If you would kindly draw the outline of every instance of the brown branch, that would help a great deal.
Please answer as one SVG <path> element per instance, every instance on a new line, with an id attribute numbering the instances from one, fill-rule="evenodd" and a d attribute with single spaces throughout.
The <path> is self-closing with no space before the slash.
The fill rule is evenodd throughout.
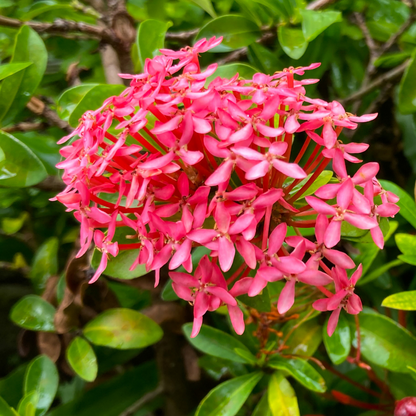
<path id="1" fill-rule="evenodd" d="M 44 102 L 39 99 L 35 97 L 32 97 L 27 105 L 27 108 L 34 113 L 42 117 L 46 120 L 49 125 L 55 126 L 63 130 L 68 134 L 72 132 L 73 130 L 68 123 L 60 118 L 57 113 L 47 106 Z"/>
<path id="2" fill-rule="evenodd" d="M 14 125 L 7 127 L 2 128 L 3 131 L 8 133 L 19 132 L 33 131 L 37 130 L 41 130 L 45 127 L 45 123 L 41 122 L 21 122 Z"/>
<path id="3" fill-rule="evenodd" d="M 354 102 L 360 99 L 368 93 L 377 88 L 388 82 L 393 80 L 401 76 L 406 69 L 410 61 L 408 60 L 403 63 L 397 67 L 381 75 L 375 79 L 370 83 L 348 97 L 341 101 L 344 104 Z"/>
<path id="4" fill-rule="evenodd" d="M 398 39 L 411 25 L 416 19 L 416 16 L 414 12 L 412 12 L 409 17 L 407 21 L 401 26 L 397 32 L 393 34 L 385 44 L 380 47 L 378 54 L 378 57 L 382 55 L 390 49 Z"/>
<path id="5" fill-rule="evenodd" d="M 79 22 L 70 21 L 62 19 L 56 19 L 53 23 L 27 22 L 23 22 L 19 20 L 3 16 L 0 16 L 0 26 L 18 28 L 24 25 L 27 25 L 39 33 L 50 33 L 58 35 L 62 34 L 66 35 L 70 32 L 79 32 L 88 35 L 93 38 L 100 40 L 113 46 L 116 48 L 121 46 L 121 42 L 112 30 L 106 27 L 100 27 Z"/>
<path id="6" fill-rule="evenodd" d="M 194 30 L 179 32 L 167 32 L 165 38 L 165 39 L 175 41 L 188 42 L 193 39 L 192 38 L 198 34 L 199 30 L 200 29 L 194 29 Z"/>
<path id="7" fill-rule="evenodd" d="M 334 2 L 336 1 L 334 0 L 314 0 L 316 1 L 312 1 L 306 8 L 306 9 L 311 10 L 316 10 L 321 9 L 329 5 Z"/>

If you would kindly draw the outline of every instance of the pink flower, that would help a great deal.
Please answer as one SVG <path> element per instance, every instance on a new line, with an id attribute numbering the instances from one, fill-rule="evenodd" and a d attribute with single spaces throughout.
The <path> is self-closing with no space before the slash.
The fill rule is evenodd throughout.
<path id="1" fill-rule="evenodd" d="M 325 299 L 321 299 L 314 302 L 313 306 L 316 310 L 323 311 L 333 311 L 328 322 L 327 331 L 329 336 L 332 336 L 336 328 L 341 310 L 343 308 L 350 314 L 357 315 L 362 309 L 362 304 L 359 296 L 354 293 L 356 284 L 362 273 L 362 265 L 360 264 L 349 280 L 345 269 L 335 266 L 332 270 L 332 275 L 335 285 L 336 294 L 331 297 Z"/>
<path id="2" fill-rule="evenodd" d="M 225 280 L 220 270 L 217 265 L 211 263 L 206 255 L 201 260 L 195 271 L 194 276 L 179 272 L 170 272 L 169 275 L 173 281 L 172 286 L 176 294 L 183 299 L 194 304 L 194 323 L 191 337 L 195 337 L 198 333 L 202 324 L 203 316 L 207 311 L 214 311 L 224 304 L 232 308 L 230 314 L 235 331 L 240 335 L 244 330 L 244 322 L 239 314 L 233 308 L 238 308 L 237 303 L 233 295 L 228 292 Z"/>
<path id="3" fill-rule="evenodd" d="M 257 73 L 250 79 L 243 79 L 237 74 L 228 79 L 215 76 L 218 65 L 214 63 L 201 72 L 199 58 L 201 54 L 219 45 L 222 39 L 213 37 L 177 51 L 162 49 L 162 55 L 146 60 L 142 74 L 120 75 L 131 83 L 119 96 L 109 97 L 95 110 L 85 112 L 74 132 L 59 141 L 67 144 L 59 150 L 63 160 L 57 165 L 63 172 L 64 190 L 56 197 L 80 223 L 80 257 L 93 244 L 103 255 L 92 282 L 104 272 L 109 258 L 124 250 L 139 250 L 130 270 L 142 264 L 148 272 L 155 271 L 156 286 L 163 266 L 172 271 L 182 265 L 188 273 L 170 272 L 174 289 L 180 297 L 194 304 L 194 336 L 198 333 L 205 312 L 226 305 L 234 328 L 239 335 L 244 331 L 244 316 L 235 299 L 242 294 L 257 296 L 270 281 L 285 280 L 285 286 L 278 300 L 278 311 L 283 314 L 290 310 L 295 300 L 295 284 L 321 287 L 332 283 L 327 263 L 335 265 L 332 274 L 338 291 L 324 307 L 335 312 L 342 303 L 350 311 L 358 311 L 356 299 L 345 285 L 345 268 L 353 268 L 354 264 L 347 254 L 333 249 L 340 239 L 342 221 L 346 221 L 360 229 L 369 229 L 379 248 L 384 242 L 379 226 L 379 218 L 395 216 L 397 196 L 382 189 L 375 176 L 378 172 L 378 163 L 364 163 L 352 177 L 347 170 L 346 162 L 361 163 L 355 155 L 365 151 L 369 145 L 357 143 L 344 144 L 337 138 L 343 129 L 355 129 L 358 123 L 373 120 L 374 114 L 358 117 L 346 112 L 341 104 L 307 96 L 305 86 L 316 83 L 318 79 L 296 79 L 319 64 L 298 68 L 291 67 L 271 75 Z M 338 182 L 325 185 L 304 199 L 297 196 L 311 194 L 310 189 L 330 160 Z M 192 249 L 203 245 L 210 251 L 193 272 Z M 228 279 L 230 291 L 222 273 L 231 270 L 236 260 L 236 249 L 243 258 L 243 263 Z M 300 236 L 300 228 L 315 228 L 316 243 Z M 116 241 L 115 227 L 123 227 L 124 240 Z M 305 136 L 296 134 L 304 131 L 308 136 L 303 143 L 296 143 Z M 289 226 L 296 236 L 287 237 Z M 247 277 L 251 269 L 255 271 L 255 278 Z M 343 296 L 340 304 L 334 301 Z"/>

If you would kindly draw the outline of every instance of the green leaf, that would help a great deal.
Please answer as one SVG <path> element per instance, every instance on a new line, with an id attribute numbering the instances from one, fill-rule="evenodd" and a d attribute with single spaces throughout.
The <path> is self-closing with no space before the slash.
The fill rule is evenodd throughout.
<path id="1" fill-rule="evenodd" d="M 208 13 L 212 18 L 216 18 L 217 16 L 213 7 L 211 0 L 192 0 L 192 1 Z"/>
<path id="2" fill-rule="evenodd" d="M 20 299 L 11 309 L 10 318 L 14 323 L 23 328 L 35 331 L 53 332 L 55 331 L 54 322 L 55 308 L 50 303 L 38 296 L 34 295 L 27 295 Z"/>
<path id="3" fill-rule="evenodd" d="M 296 60 L 301 58 L 305 52 L 308 46 L 308 42 L 305 38 L 301 29 L 293 28 L 283 25 L 278 27 L 278 39 L 281 46 L 284 52 L 292 59 Z"/>
<path id="4" fill-rule="evenodd" d="M 411 56 L 411 52 L 407 51 L 403 52 L 399 52 L 389 53 L 383 55 L 375 60 L 374 65 L 376 67 L 386 68 L 390 68 L 395 67 L 399 65 Z"/>
<path id="5" fill-rule="evenodd" d="M 28 276 L 32 279 L 33 283 L 40 293 L 44 289 L 47 281 L 50 277 L 58 273 L 58 255 L 59 241 L 56 237 L 52 237 L 44 242 L 37 251 L 34 257 L 31 270 Z"/>
<path id="6" fill-rule="evenodd" d="M 300 11 L 303 19 L 302 24 L 302 31 L 305 38 L 309 42 L 313 40 L 326 29 L 334 23 L 342 21 L 342 16 L 341 12 L 335 11 L 320 11 L 306 10 L 307 9 Z"/>
<path id="7" fill-rule="evenodd" d="M 192 330 L 192 324 L 187 322 L 182 328 L 189 342 L 197 349 L 207 354 L 217 357 L 222 358 L 241 363 L 247 363 L 247 359 L 235 352 L 235 349 L 241 349 L 249 352 L 245 345 L 235 338 L 224 332 L 206 325 L 202 325 L 200 332 L 195 338 L 190 338 Z"/>
<path id="8" fill-rule="evenodd" d="M 408 234 L 403 233 L 400 233 L 396 234 L 395 239 L 397 245 L 401 252 L 404 254 L 414 255 L 416 252 L 416 236 Z"/>
<path id="9" fill-rule="evenodd" d="M 246 368 L 243 364 L 205 354 L 198 359 L 198 365 L 203 369 L 213 378 L 218 381 L 225 375 L 236 377 L 247 374 L 248 372 Z"/>
<path id="10" fill-rule="evenodd" d="M 255 372 L 250 374 L 238 377 L 227 381 L 217 386 L 207 394 L 198 407 L 195 416 L 233 416 L 237 414 L 239 410 L 243 405 L 254 388 L 264 375 L 260 372 Z"/>
<path id="11" fill-rule="evenodd" d="M 412 57 L 401 79 L 399 88 L 398 101 L 398 107 L 399 111 L 403 114 L 408 114 L 416 112 L 416 50 L 412 53 Z"/>
<path id="12" fill-rule="evenodd" d="M 56 407 L 48 413 L 48 416 L 118 416 L 145 394 L 153 390 L 157 387 L 157 369 L 154 361 L 147 361 L 146 363 L 129 369 L 121 374 L 111 377 L 110 379 L 87 391 L 82 391 L 75 399 L 68 403 Z"/>
<path id="13" fill-rule="evenodd" d="M 298 200 L 313 194 L 318 189 L 329 182 L 333 176 L 333 172 L 325 170 L 320 173 L 320 174 L 312 184 L 312 185 L 303 192 L 297 199 Z M 295 194 L 306 184 L 313 174 L 312 172 L 304 179 L 293 188 L 289 193 L 291 196 Z M 293 182 L 292 180 L 288 185 Z"/>
<path id="14" fill-rule="evenodd" d="M 313 319 L 307 321 L 303 323 L 291 334 L 286 343 L 289 348 L 285 350 L 285 353 L 289 355 L 296 355 L 308 357 L 312 356 L 322 341 L 322 326 L 317 324 L 317 319 Z"/>
<path id="15" fill-rule="evenodd" d="M 269 405 L 267 391 L 262 397 L 255 408 L 252 414 L 252 416 L 272 416 L 272 414 Z"/>
<path id="16" fill-rule="evenodd" d="M 384 299 L 381 306 L 389 307 L 394 309 L 405 310 L 416 310 L 416 291 L 407 291 L 393 294 Z"/>
<path id="17" fill-rule="evenodd" d="M 137 41 L 139 57 L 140 62 L 142 67 L 144 67 L 145 61 L 148 58 L 153 59 L 156 55 L 160 55 L 159 49 L 164 48 L 165 36 L 168 29 L 172 24 L 169 21 L 168 23 L 153 19 L 149 19 L 141 23 L 138 29 L 137 34 Z"/>
<path id="18" fill-rule="evenodd" d="M 2 397 L 0 397 L 0 415 L 3 416 L 19 416 L 19 415 L 14 409 L 10 407 Z"/>
<path id="19" fill-rule="evenodd" d="M 77 337 L 73 339 L 66 351 L 66 357 L 68 362 L 73 370 L 83 379 L 90 382 L 95 380 L 98 370 L 97 359 L 93 349 L 90 344 L 81 337 L 77 336 Z"/>
<path id="20" fill-rule="evenodd" d="M 47 174 L 46 170 L 42 163 L 36 155 L 28 147 L 13 136 L 7 133 L 0 131 L 0 139 L 1 149 L 5 156 L 5 160 L 0 162 L 0 185 L 8 187 L 26 187 L 34 185 L 46 178 Z M 1 89 L 0 91 L 0 99 L 1 97 Z"/>
<path id="21" fill-rule="evenodd" d="M 268 400 L 272 416 L 300 416 L 297 398 L 295 392 L 290 384 L 286 379 L 281 372 L 275 372 L 270 379 L 268 390 Z"/>
<path id="22" fill-rule="evenodd" d="M 57 112 L 60 118 L 66 121 L 68 120 L 71 114 L 78 104 L 88 91 L 99 84 L 83 84 L 81 85 L 75 86 L 64 91 L 58 99 Z"/>
<path id="23" fill-rule="evenodd" d="M 414 265 L 416 266 L 416 255 L 399 255 L 398 258 L 401 261 L 409 264 Z"/>
<path id="24" fill-rule="evenodd" d="M 36 406 L 36 416 L 44 415 L 54 400 L 57 390 L 59 382 L 59 376 L 55 365 L 46 355 L 41 355 L 31 361 L 26 371 L 24 389 L 24 393 L 27 394 L 33 391 L 36 391 L 38 395 L 38 400 Z"/>
<path id="25" fill-rule="evenodd" d="M 351 334 L 348 322 L 346 318 L 342 312 L 341 314 L 336 328 L 331 338 L 327 333 L 328 318 L 323 329 L 323 339 L 325 347 L 329 357 L 334 364 L 338 365 L 345 361 L 348 356 L 350 352 L 351 346 Z"/>
<path id="26" fill-rule="evenodd" d="M 397 195 L 401 199 L 396 203 L 400 208 L 399 214 L 404 218 L 416 229 L 416 205 L 412 197 L 405 191 L 397 185 L 392 182 L 385 180 L 380 180 L 382 187 L 386 190 L 392 192 Z"/>
<path id="27" fill-rule="evenodd" d="M 162 300 L 167 301 L 174 301 L 179 299 L 179 298 L 174 291 L 172 285 L 172 281 L 170 278 L 166 283 L 166 284 L 161 294 L 161 296 Z"/>
<path id="28" fill-rule="evenodd" d="M 252 79 L 253 75 L 258 71 L 254 68 L 246 64 L 232 63 L 234 64 L 230 64 L 224 65 L 218 67 L 214 74 L 208 77 L 205 85 L 208 86 L 214 79 L 218 77 L 230 79 L 238 73 L 240 78 L 247 79 Z"/>
<path id="29" fill-rule="evenodd" d="M 6 217 L 2 218 L 1 221 L 1 227 L 4 232 L 9 235 L 12 235 L 18 232 L 23 226 L 28 217 L 28 213 L 26 212 L 22 212 L 19 217 L 14 218 Z"/>
<path id="30" fill-rule="evenodd" d="M 269 367 L 279 370 L 283 370 L 287 372 L 295 379 L 304 386 L 310 390 L 322 393 L 326 391 L 326 387 L 325 382 L 321 375 L 305 360 L 298 358 L 293 358 L 289 359 L 283 358 L 279 355 L 276 354 L 269 359 L 268 364 Z"/>
<path id="31" fill-rule="evenodd" d="M 124 90 L 126 86 L 120 85 L 113 85 L 103 84 L 101 85 L 97 85 L 90 89 L 82 98 L 76 106 L 70 115 L 68 121 L 71 126 L 75 127 L 79 124 L 79 120 L 86 111 L 90 110 L 94 110 L 100 107 L 107 98 L 121 94 Z"/>
<path id="32" fill-rule="evenodd" d="M 244 17 L 237 15 L 225 15 L 212 20 L 202 27 L 196 38 L 198 40 L 205 38 L 209 39 L 214 36 L 218 37 L 223 36 L 223 40 L 221 44 L 208 52 L 227 52 L 244 47 L 249 45 L 260 37 L 261 33 L 258 26 L 252 21 Z"/>
<path id="33" fill-rule="evenodd" d="M 134 310 L 122 308 L 116 308 L 107 310 L 99 315 L 87 324 L 83 331 L 85 337 L 91 342 L 95 344 L 120 349 L 128 349 L 145 347 L 153 344 L 159 341 L 163 335 L 162 329 L 152 320 L 146 316 Z"/>
<path id="34" fill-rule="evenodd" d="M 247 305 L 256 309 L 257 311 L 262 312 L 270 312 L 271 308 L 271 304 L 268 287 L 266 286 L 259 295 L 258 295 L 254 297 L 250 297 L 247 295 L 242 295 L 238 297 L 238 301 L 239 300 L 246 305 Z"/>
<path id="35" fill-rule="evenodd" d="M 402 259 L 398 259 L 387 263 L 375 269 L 369 273 L 367 274 L 359 280 L 359 284 L 360 286 L 368 283 L 376 279 L 389 270 L 394 267 L 396 267 L 404 263 L 403 262 Z M 414 262 L 410 264 L 416 265 L 416 256 L 411 256 L 414 258 Z M 401 257 L 408 257 L 406 256 L 398 256 Z"/>
<path id="36" fill-rule="evenodd" d="M 359 318 L 361 341 L 361 353 L 368 361 L 379 366 L 395 372 L 405 373 L 409 372 L 408 366 L 416 367 L 416 357 L 414 353 L 416 350 L 416 339 L 411 333 L 389 318 L 372 311 L 360 313 Z M 353 319 L 349 317 L 350 327 L 354 335 L 353 344 L 356 348 L 357 343 L 355 323 Z"/>
<path id="37" fill-rule="evenodd" d="M 15 62 L 17 63 L 12 63 L 1 65 L 0 66 L 0 80 L 2 80 L 32 65 L 32 62 Z"/>
<path id="38" fill-rule="evenodd" d="M 34 416 L 36 412 L 36 407 L 39 400 L 39 396 L 37 391 L 35 390 L 34 390 L 30 392 L 26 393 L 19 403 L 18 409 L 18 413 L 22 416 Z"/>
<path id="39" fill-rule="evenodd" d="M 276 52 L 271 50 L 264 46 L 256 42 L 255 42 L 248 46 L 248 57 L 251 64 L 258 68 L 263 72 L 267 74 L 273 73 L 281 68 L 282 66 L 279 61 Z"/>
<path id="40" fill-rule="evenodd" d="M 22 26 L 17 34 L 12 57 L 10 63 L 34 62 L 33 64 L 22 70 L 6 78 L 2 83 L 0 89 L 0 121 L 3 126 L 10 124 L 16 116 L 26 105 L 30 98 L 37 88 L 41 81 L 46 68 L 47 58 L 47 52 L 42 39 L 34 30 L 27 26 Z"/>
<path id="41" fill-rule="evenodd" d="M 108 261 L 106 269 L 103 273 L 108 276 L 112 277 L 126 280 L 130 280 L 144 275 L 148 273 L 145 265 L 139 265 L 133 270 L 129 270 L 132 265 L 138 256 L 140 251 L 138 248 L 133 250 L 124 250 L 119 253 L 117 257 L 110 257 Z M 101 258 L 102 254 L 99 250 L 95 250 L 92 257 L 91 262 L 92 267 L 96 269 L 100 263 Z"/>

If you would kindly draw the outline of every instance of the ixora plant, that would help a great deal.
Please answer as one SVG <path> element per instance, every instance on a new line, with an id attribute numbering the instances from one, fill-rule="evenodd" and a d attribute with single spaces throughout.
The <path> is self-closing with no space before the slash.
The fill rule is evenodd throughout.
<path id="1" fill-rule="evenodd" d="M 383 189 L 376 178 L 379 168 L 377 163 L 365 163 L 351 176 L 346 165 L 363 162 L 355 156 L 365 151 L 369 145 L 361 143 L 344 144 L 337 138 L 343 129 L 355 129 L 358 123 L 373 120 L 377 114 L 358 116 L 346 112 L 340 103 L 306 97 L 305 86 L 316 83 L 318 79 L 297 79 L 307 71 L 317 68 L 319 64 L 298 68 L 289 68 L 271 75 L 257 73 L 250 79 L 241 79 L 238 74 L 229 79 L 214 76 L 218 64 L 213 64 L 201 72 L 199 55 L 218 46 L 222 39 L 214 37 L 178 51 L 161 49 L 162 55 L 146 61 L 143 75 L 120 75 L 132 81 L 122 94 L 107 99 L 98 110 L 85 112 L 77 129 L 58 143 L 72 142 L 59 151 L 64 158 L 57 166 L 64 170 L 63 179 L 67 187 L 55 198 L 67 207 L 81 224 L 81 248 L 77 256 L 82 256 L 93 242 L 102 255 L 100 264 L 90 282 L 95 282 L 106 269 L 110 256 L 115 257 L 123 250 L 139 249 L 138 257 L 131 266 L 145 265 L 147 272 L 155 271 L 155 286 L 159 283 L 161 268 L 167 265 L 175 294 L 194 305 L 193 338 L 200 332 L 204 314 L 225 305 L 236 333 L 242 334 L 245 328 L 244 315 L 237 300 L 240 295 L 258 296 L 269 282 L 284 281 L 277 303 L 277 312 L 283 316 L 293 307 L 297 288 L 310 294 L 315 310 L 332 312 L 326 329 L 330 337 L 335 330 L 342 309 L 355 316 L 362 310 L 362 302 L 353 290 L 363 270 L 345 252 L 335 249 L 345 228 L 369 230 L 376 246 L 383 249 L 384 239 L 380 226 L 381 219 L 394 216 L 399 210 L 396 195 Z M 194 271 L 192 261 L 192 249 L 200 246 L 207 249 Z M 117 227 L 129 230 L 123 236 L 129 243 L 117 241 Z M 334 178 L 324 170 L 330 163 L 335 174 Z"/>

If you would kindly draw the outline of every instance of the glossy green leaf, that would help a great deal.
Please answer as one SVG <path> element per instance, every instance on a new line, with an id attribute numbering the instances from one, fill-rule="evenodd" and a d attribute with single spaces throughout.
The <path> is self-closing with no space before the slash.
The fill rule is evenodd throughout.
<path id="1" fill-rule="evenodd" d="M 246 64 L 232 63 L 234 64 L 229 64 L 223 65 L 218 67 L 214 74 L 207 78 L 206 86 L 208 86 L 214 79 L 218 77 L 230 79 L 238 73 L 240 78 L 245 79 L 252 79 L 253 75 L 258 71 L 254 68 Z"/>
<path id="2" fill-rule="evenodd" d="M 207 395 L 201 402 L 194 416 L 233 416 L 237 414 L 239 410 L 243 405 L 254 388 L 263 376 L 263 373 L 259 372 L 255 372 L 250 374 L 238 377 L 227 381 L 217 386 L 207 394 Z"/>
<path id="3" fill-rule="evenodd" d="M 192 323 L 186 323 L 182 328 L 190 343 L 199 350 L 207 354 L 218 357 L 241 363 L 247 363 L 247 359 L 236 353 L 234 349 L 239 349 L 249 351 L 239 340 L 224 332 L 206 325 L 202 325 L 200 332 L 195 338 L 190 338 L 192 330 Z"/>
<path id="4" fill-rule="evenodd" d="M 341 312 L 338 324 L 331 338 L 327 333 L 328 318 L 323 329 L 323 339 L 325 347 L 329 357 L 334 364 L 338 365 L 345 361 L 348 356 L 350 352 L 351 346 L 351 334 L 348 322 L 343 312 L 342 314 Z"/>
<path id="5" fill-rule="evenodd" d="M 302 31 L 305 39 L 309 42 L 313 40 L 326 29 L 334 23 L 342 21 L 342 16 L 341 12 L 335 11 L 322 11 L 306 10 L 306 9 L 301 11 L 302 19 Z"/>
<path id="6" fill-rule="evenodd" d="M 281 46 L 284 52 L 291 58 L 295 60 L 300 59 L 304 54 L 308 46 L 308 42 L 305 38 L 301 29 L 289 27 L 284 25 L 278 27 L 278 39 Z"/>
<path id="7" fill-rule="evenodd" d="M 202 27 L 196 38 L 198 40 L 205 38 L 209 39 L 214 36 L 218 37 L 223 36 L 223 40 L 221 44 L 208 52 L 227 52 L 247 46 L 259 38 L 261 35 L 259 28 L 254 22 L 242 16 L 236 15 L 225 15 L 212 20 Z"/>
<path id="8" fill-rule="evenodd" d="M 316 319 L 312 319 L 307 321 L 302 324 L 291 334 L 286 343 L 289 348 L 285 350 L 286 354 L 296 355 L 308 357 L 313 355 L 318 347 L 322 341 L 322 326 L 318 324 Z"/>
<path id="9" fill-rule="evenodd" d="M 381 184 L 385 190 L 390 191 L 397 195 L 401 199 L 396 203 L 400 208 L 399 214 L 404 218 L 416 229 L 416 205 L 412 197 L 405 191 L 397 185 L 392 182 L 385 180 L 380 180 Z"/>
<path id="10" fill-rule="evenodd" d="M 179 298 L 174 291 L 172 285 L 172 281 L 170 278 L 166 283 L 161 294 L 161 296 L 162 300 L 167 301 L 174 301 L 179 299 Z"/>
<path id="11" fill-rule="evenodd" d="M 397 259 L 390 262 L 386 263 L 379 267 L 366 274 L 366 275 L 359 280 L 359 285 L 361 286 L 370 282 L 376 279 L 389 270 L 394 267 L 400 266 L 404 262 L 400 259 Z M 414 257 L 414 263 L 410 263 L 416 265 L 416 256 L 411 256 Z M 403 257 L 404 256 L 399 256 L 399 257 Z"/>
<path id="12" fill-rule="evenodd" d="M 134 310 L 122 308 L 116 308 L 107 310 L 99 315 L 87 324 L 83 331 L 85 337 L 91 342 L 95 344 L 120 349 L 128 349 L 145 347 L 153 344 L 159 341 L 163 335 L 162 329 L 152 320 L 146 316 Z"/>
<path id="13" fill-rule="evenodd" d="M 192 1 L 208 13 L 212 18 L 216 18 L 217 16 L 213 7 L 211 0 L 192 0 Z"/>
<path id="14" fill-rule="evenodd" d="M 59 377 L 57 369 L 54 363 L 45 355 L 41 355 L 31 361 L 26 371 L 24 389 L 24 393 L 27 394 L 33 391 L 36 391 L 38 395 L 38 400 L 36 406 L 36 416 L 44 415 L 54 400 L 57 390 L 59 382 Z"/>
<path id="15" fill-rule="evenodd" d="M 139 57 L 140 62 L 142 67 L 144 67 L 145 61 L 148 58 L 153 59 L 156 55 L 160 55 L 159 49 L 164 48 L 165 36 L 166 33 L 171 24 L 157 20 L 151 19 L 146 20 L 140 24 L 137 33 L 137 41 Z"/>
<path id="16" fill-rule="evenodd" d="M 58 273 L 58 255 L 59 241 L 56 237 L 52 237 L 44 242 L 37 251 L 33 260 L 32 267 L 29 276 L 32 280 L 34 285 L 40 293 L 44 289 L 47 281 L 50 277 Z"/>
<path id="17" fill-rule="evenodd" d="M 203 369 L 214 379 L 218 381 L 225 375 L 236 377 L 247 374 L 248 372 L 245 366 L 241 363 L 237 363 L 233 361 L 205 354 L 198 359 L 198 365 Z"/>
<path id="18" fill-rule="evenodd" d="M 40 1 L 33 4 L 29 11 L 21 16 L 20 19 L 24 21 L 28 21 L 32 20 L 41 14 L 59 10 L 59 11 L 63 16 L 67 13 L 73 10 L 72 6 L 69 4 L 60 4 L 58 3 L 54 4 L 50 4 L 46 1 Z"/>
<path id="19" fill-rule="evenodd" d="M 33 389 L 33 391 L 26 393 L 19 403 L 18 410 L 19 415 L 22 416 L 35 416 L 36 412 L 36 407 L 39 400 L 39 396 L 37 391 Z"/>
<path id="20" fill-rule="evenodd" d="M 0 415 L 3 416 L 19 416 L 19 415 L 14 409 L 9 406 L 5 400 L 1 397 L 0 398 Z"/>
<path id="21" fill-rule="evenodd" d="M 145 394 L 153 390 L 157 387 L 157 369 L 154 361 L 147 361 L 146 363 L 129 369 L 121 374 L 116 375 L 87 391 L 80 392 L 72 401 L 56 407 L 49 412 L 47 416 L 118 416 Z"/>
<path id="22" fill-rule="evenodd" d="M 12 63 L 0 65 L 0 80 L 2 80 L 32 65 L 32 62 L 15 62 L 17 63 Z"/>
<path id="23" fill-rule="evenodd" d="M 408 366 L 416 367 L 416 357 L 414 353 L 416 350 L 416 338 L 408 331 L 391 319 L 385 316 L 379 314 L 371 310 L 372 311 L 364 311 L 359 314 L 359 319 L 361 339 L 361 353 L 363 357 L 372 363 L 389 370 L 404 373 L 409 372 Z M 349 317 L 350 328 L 354 335 L 353 344 L 356 348 L 357 343 L 356 336 L 355 320 Z"/>
<path id="24" fill-rule="evenodd" d="M 410 62 L 407 67 L 401 79 L 399 90 L 398 101 L 398 107 L 399 111 L 403 114 L 408 114 L 416 112 L 416 51 L 414 51 L 411 58 Z"/>
<path id="25" fill-rule="evenodd" d="M 108 261 L 106 269 L 103 273 L 108 276 L 121 279 L 128 280 L 136 278 L 144 275 L 148 273 L 145 265 L 138 265 L 134 270 L 130 270 L 130 268 L 138 256 L 140 251 L 138 248 L 133 250 L 124 250 L 119 253 L 117 257 L 110 257 Z M 96 269 L 99 266 L 102 254 L 99 250 L 95 250 L 92 257 L 91 262 L 92 267 Z"/>
<path id="26" fill-rule="evenodd" d="M 81 337 L 77 336 L 77 337 L 73 339 L 66 351 L 66 357 L 72 369 L 83 379 L 90 382 L 96 379 L 98 370 L 97 359 L 93 349 L 89 343 Z"/>
<path id="27" fill-rule="evenodd" d="M 333 176 L 333 171 L 323 170 L 320 174 L 316 179 L 297 199 L 298 200 L 303 198 L 306 196 L 312 195 L 316 190 L 325 185 L 330 181 Z M 308 176 L 295 186 L 293 188 L 289 193 L 291 196 L 297 193 L 308 181 L 313 174 L 311 172 Z"/>
<path id="28" fill-rule="evenodd" d="M 404 310 L 410 310 L 408 311 L 416 310 L 416 291 L 407 291 L 393 294 L 389 296 L 383 300 L 382 305 L 383 306 L 395 309 Z"/>
<path id="29" fill-rule="evenodd" d="M 398 247 L 403 254 L 415 255 L 416 253 L 416 236 L 414 235 L 407 234 L 403 233 L 399 233 L 395 235 L 395 240 Z"/>
<path id="30" fill-rule="evenodd" d="M 399 255 L 398 258 L 400 261 L 416 266 L 416 255 Z"/>
<path id="31" fill-rule="evenodd" d="M 34 93 L 41 81 L 46 68 L 47 58 L 47 52 L 42 39 L 34 30 L 27 26 L 22 26 L 16 36 L 13 54 L 10 63 L 33 62 L 33 64 L 22 70 L 6 78 L 2 83 L 0 89 L 0 124 L 4 126 L 10 124 L 19 112 L 25 107 L 31 96 Z"/>
<path id="32" fill-rule="evenodd" d="M 28 217 L 28 213 L 26 212 L 22 212 L 19 217 L 12 218 L 8 217 L 5 217 L 1 219 L 1 227 L 4 232 L 9 235 L 12 235 L 18 232 L 23 226 Z"/>
<path id="33" fill-rule="evenodd" d="M 86 111 L 91 110 L 95 110 L 101 106 L 106 99 L 112 96 L 117 96 L 123 92 L 125 88 L 123 85 L 113 85 L 103 84 L 101 85 L 97 85 L 90 89 L 82 98 L 76 106 L 70 115 L 68 120 L 69 124 L 73 127 L 77 127 L 79 120 Z"/>
<path id="34" fill-rule="evenodd" d="M 268 396 L 267 391 L 262 397 L 256 406 L 251 416 L 272 416 L 272 415 L 268 400 Z"/>
<path id="35" fill-rule="evenodd" d="M 26 187 L 34 185 L 46 178 L 47 174 L 46 170 L 39 158 L 24 144 L 10 134 L 0 131 L 0 139 L 1 149 L 5 156 L 5 160 L 0 161 L 0 185 L 8 187 Z"/>
<path id="36" fill-rule="evenodd" d="M 89 91 L 99 84 L 84 84 L 72 87 L 64 91 L 61 95 L 58 100 L 57 112 L 60 118 L 67 121 L 73 111 L 84 96 Z"/>
<path id="37" fill-rule="evenodd" d="M 266 47 L 256 42 L 249 45 L 248 50 L 248 56 L 250 63 L 260 70 L 262 72 L 269 74 L 281 69 L 282 65 L 279 60 L 275 51 L 273 51 Z"/>
<path id="38" fill-rule="evenodd" d="M 54 323 L 55 308 L 50 303 L 38 296 L 34 295 L 27 295 L 22 298 L 15 304 L 11 310 L 10 317 L 13 322 L 23 328 L 35 331 L 53 332 L 55 330 Z"/>
<path id="39" fill-rule="evenodd" d="M 259 295 L 258 295 L 254 297 L 250 297 L 247 295 L 242 295 L 238 297 L 238 301 L 239 300 L 246 305 L 247 305 L 256 309 L 257 311 L 262 312 L 270 312 L 271 308 L 271 304 L 268 287 L 266 286 Z"/>
<path id="40" fill-rule="evenodd" d="M 286 379 L 281 372 L 275 372 L 270 379 L 268 390 L 268 400 L 272 416 L 300 416 L 297 398 L 295 392 L 290 384 Z"/>
<path id="41" fill-rule="evenodd" d="M 374 65 L 376 67 L 386 68 L 390 68 L 395 67 L 399 65 L 412 55 L 409 51 L 404 51 L 406 52 L 398 52 L 388 53 L 383 55 L 375 60 Z"/>
<path id="42" fill-rule="evenodd" d="M 308 389 L 314 391 L 322 393 L 326 391 L 326 387 L 324 379 L 322 377 L 306 360 L 298 358 L 293 358 L 289 359 L 283 358 L 280 355 L 276 354 L 269 359 L 268 364 L 269 367 L 279 370 L 283 370 L 289 373 L 291 376 Z"/>

